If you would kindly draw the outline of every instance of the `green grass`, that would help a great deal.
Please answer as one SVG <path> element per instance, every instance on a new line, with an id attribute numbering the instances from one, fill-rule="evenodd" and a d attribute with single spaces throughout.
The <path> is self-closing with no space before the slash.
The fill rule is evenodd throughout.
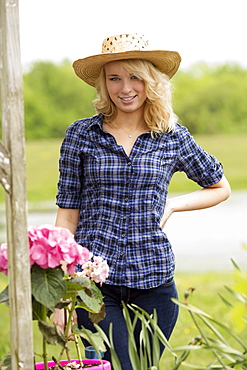
<path id="1" fill-rule="evenodd" d="M 232 273 L 228 272 L 229 273 L 209 273 L 199 274 L 189 273 L 176 275 L 176 281 L 179 294 L 179 300 L 183 301 L 184 294 L 188 288 L 196 288 L 189 300 L 190 304 L 194 305 L 212 316 L 217 320 L 226 324 L 234 330 L 234 325 L 229 310 L 220 298 L 219 293 L 231 300 L 231 298 L 225 288 L 225 286 L 233 287 L 234 279 Z M 190 343 L 192 339 L 199 335 L 199 333 L 192 320 L 187 310 L 180 308 L 179 318 L 171 337 L 170 342 L 173 348 L 186 345 Z M 186 362 L 202 366 L 208 365 L 214 358 L 210 352 L 201 350 L 199 351 L 191 352 Z M 170 370 L 174 364 L 174 357 L 166 350 L 162 356 L 160 370 Z M 247 333 L 245 329 L 245 333 L 237 333 L 243 337 L 241 338 L 246 338 Z M 184 370 L 189 368 L 182 366 L 178 369 Z M 231 343 L 232 339 L 228 336 L 227 339 Z M 206 330 L 207 334 L 210 331 Z"/>
<path id="2" fill-rule="evenodd" d="M 179 292 L 180 300 L 183 300 L 183 295 L 186 290 L 191 287 L 196 288 L 190 301 L 190 303 L 200 308 L 211 315 L 216 319 L 221 320 L 222 318 L 225 324 L 233 325 L 229 313 L 228 309 L 217 294 L 220 293 L 227 297 L 226 290 L 223 285 L 232 286 L 235 281 L 231 272 L 226 273 L 205 273 L 201 274 L 189 273 L 180 273 L 176 274 L 176 279 L 177 287 Z M 186 310 L 180 309 L 179 319 L 172 336 L 170 342 L 173 347 L 188 344 L 198 333 L 189 316 Z M 9 309 L 3 305 L 0 305 L 0 331 L 2 335 L 0 337 L 0 359 L 10 350 L 9 329 Z M 206 352 L 202 353 L 201 351 L 192 354 L 189 358 L 190 362 L 202 365 L 209 358 L 210 354 Z M 161 361 L 161 370 L 169 370 L 172 366 L 174 359 L 166 349 Z M 36 324 L 34 326 L 34 346 L 36 354 L 41 352 L 41 339 Z M 0 274 L 0 286 L 1 290 L 7 285 L 7 278 L 2 274 Z M 49 355 L 54 354 L 54 347 L 49 345 Z M 72 358 L 75 354 L 72 342 L 70 344 Z M 38 356 L 35 360 L 39 361 Z M 55 354 L 58 354 L 58 348 Z"/>
<path id="3" fill-rule="evenodd" d="M 58 178 L 58 169 L 59 149 L 61 144 L 61 140 L 40 140 L 38 141 L 27 141 L 26 146 L 26 166 L 27 182 L 28 200 L 31 202 L 39 202 L 50 201 L 55 202 Z M 246 169 L 247 161 L 247 135 L 235 136 L 219 135 L 221 136 L 194 136 L 198 143 L 206 150 L 214 155 L 223 163 L 225 172 L 233 190 L 247 189 L 247 173 Z M 170 185 L 170 192 L 182 192 L 193 191 L 199 187 L 189 179 L 182 173 L 176 173 L 173 178 Z M 0 202 L 4 200 L 4 192 L 1 186 L 0 191 Z"/>
<path id="4" fill-rule="evenodd" d="M 61 143 L 61 140 L 40 140 L 36 141 L 26 141 L 26 168 L 28 200 L 31 201 L 40 202 L 50 200 L 55 201 L 57 183 L 58 181 L 58 167 L 59 151 Z M 4 192 L 1 187 L 0 197 L 0 201 L 4 201 Z"/>
<path id="5" fill-rule="evenodd" d="M 247 189 L 247 173 L 246 169 L 247 163 L 247 136 L 245 135 L 238 136 L 234 135 L 218 135 L 214 136 L 204 135 L 199 136 L 195 136 L 195 140 L 208 152 L 214 155 L 223 165 L 225 174 L 231 186 L 232 190 L 240 190 Z M 188 179 L 184 173 L 176 173 L 173 178 L 170 185 L 170 192 L 184 192 L 198 189 L 198 185 Z"/>

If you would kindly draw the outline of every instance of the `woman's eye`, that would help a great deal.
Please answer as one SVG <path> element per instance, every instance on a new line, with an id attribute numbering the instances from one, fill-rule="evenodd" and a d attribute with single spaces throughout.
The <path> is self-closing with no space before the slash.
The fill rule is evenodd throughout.
<path id="1" fill-rule="evenodd" d="M 137 76 L 133 75 L 132 74 L 131 79 L 140 80 L 142 80 Z"/>
<path id="2" fill-rule="evenodd" d="M 110 81 L 118 81 L 120 79 L 117 77 L 114 77 L 110 78 Z"/>

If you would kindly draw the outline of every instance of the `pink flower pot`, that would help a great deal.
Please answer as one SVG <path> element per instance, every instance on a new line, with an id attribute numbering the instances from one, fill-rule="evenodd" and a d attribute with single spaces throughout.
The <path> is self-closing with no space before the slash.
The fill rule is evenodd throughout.
<path id="1" fill-rule="evenodd" d="M 98 359 L 83 359 L 83 363 L 86 364 L 98 364 L 96 363 L 100 364 L 92 367 L 89 367 L 90 370 L 101 370 L 99 369 L 106 370 L 111 370 L 111 366 L 110 362 L 106 361 L 107 360 L 102 360 L 103 364 L 100 363 L 102 362 Z M 36 369 L 44 369 L 44 363 L 42 362 L 38 363 L 36 363 L 35 366 Z M 48 366 L 53 366 L 57 365 L 52 361 L 48 361 Z M 66 360 L 64 360 L 59 363 L 62 365 L 62 366 L 67 364 L 69 362 Z M 71 362 L 77 361 L 75 362 L 79 364 L 79 360 L 71 360 Z"/>

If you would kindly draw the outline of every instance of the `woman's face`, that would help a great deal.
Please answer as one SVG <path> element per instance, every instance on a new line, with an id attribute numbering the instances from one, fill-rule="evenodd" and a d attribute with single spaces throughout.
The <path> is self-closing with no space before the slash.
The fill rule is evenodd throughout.
<path id="1" fill-rule="evenodd" d="M 106 84 L 109 95 L 118 110 L 122 112 L 129 113 L 135 112 L 139 110 L 143 112 L 146 97 L 144 81 L 139 79 L 138 77 L 130 73 L 124 69 L 120 62 L 116 61 L 117 62 L 111 62 L 105 65 Z"/>

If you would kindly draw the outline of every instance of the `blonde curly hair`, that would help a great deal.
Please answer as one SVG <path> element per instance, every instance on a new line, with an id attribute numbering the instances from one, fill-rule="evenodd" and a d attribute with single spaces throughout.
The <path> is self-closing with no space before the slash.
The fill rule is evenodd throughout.
<path id="1" fill-rule="evenodd" d="M 144 119 L 152 133 L 159 133 L 169 132 L 174 130 L 178 119 L 173 111 L 172 104 L 172 86 L 168 76 L 158 70 L 152 63 L 145 60 L 121 60 L 120 62 L 127 71 L 144 81 L 147 99 L 144 110 Z M 97 113 L 101 113 L 104 115 L 104 119 L 106 123 L 110 124 L 116 115 L 117 111 L 115 106 L 109 96 L 106 85 L 105 67 L 102 67 L 100 75 L 96 82 L 95 86 L 97 94 L 97 98 L 93 102 Z"/>

